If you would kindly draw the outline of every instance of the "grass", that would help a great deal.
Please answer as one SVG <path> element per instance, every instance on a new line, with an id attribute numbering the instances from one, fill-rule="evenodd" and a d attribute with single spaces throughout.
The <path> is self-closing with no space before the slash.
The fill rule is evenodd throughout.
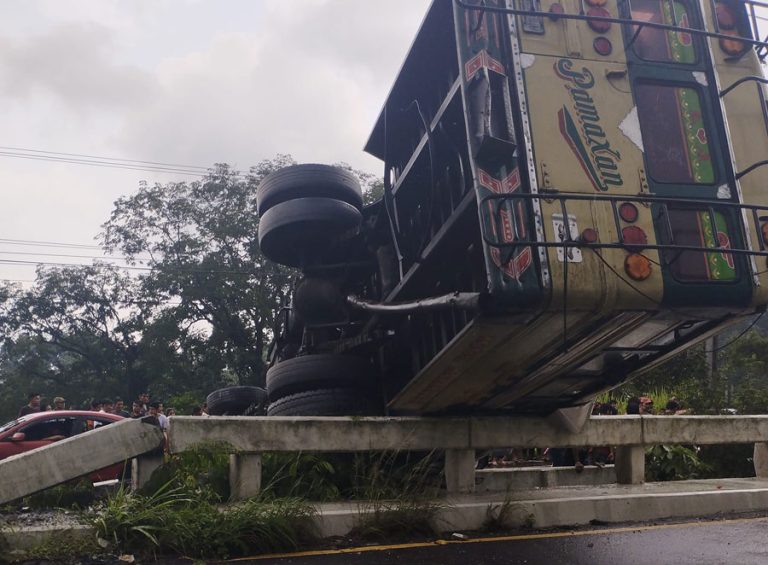
<path id="1" fill-rule="evenodd" d="M 437 535 L 434 518 L 446 506 L 436 498 L 442 482 L 442 468 L 434 452 L 414 461 L 412 454 L 393 451 L 359 459 L 356 492 L 356 498 L 361 501 L 358 507 L 360 516 L 357 526 L 350 532 L 350 536 L 369 541 L 392 541 Z"/>
<path id="2" fill-rule="evenodd" d="M 153 473 L 146 485 L 139 492 L 147 496 L 151 496 L 169 483 L 174 487 L 194 491 L 209 502 L 216 503 L 228 500 L 230 495 L 229 484 L 229 454 L 236 451 L 224 443 L 209 443 L 191 449 L 179 454 L 174 455 Z"/>
<path id="3" fill-rule="evenodd" d="M 221 509 L 211 502 L 208 492 L 188 486 L 175 486 L 176 481 L 170 481 L 151 494 L 136 494 L 121 490 L 85 519 L 96 529 L 100 545 L 106 549 L 143 554 L 178 554 L 201 559 L 219 559 L 265 552 L 294 550 L 316 539 L 313 520 L 316 510 L 299 499 L 262 500 L 256 499 Z"/>
<path id="4" fill-rule="evenodd" d="M 307 500 L 357 500 L 360 517 L 351 537 L 357 540 L 403 540 L 436 535 L 434 522 L 437 514 L 445 506 L 436 500 L 443 480 L 443 463 L 433 452 L 426 455 L 395 451 L 375 454 L 266 454 L 262 457 L 264 488 L 259 498 L 222 506 L 229 499 L 228 466 L 231 447 L 223 445 L 206 445 L 173 457 L 155 472 L 148 483 L 137 493 L 123 487 L 82 513 L 82 520 L 96 529 L 97 551 L 135 554 L 139 560 L 173 554 L 201 560 L 225 559 L 254 554 L 296 550 L 317 544 L 316 510 Z M 49 499 L 59 506 L 63 492 L 48 493 Z M 40 556 L 54 555 L 43 547 Z"/>

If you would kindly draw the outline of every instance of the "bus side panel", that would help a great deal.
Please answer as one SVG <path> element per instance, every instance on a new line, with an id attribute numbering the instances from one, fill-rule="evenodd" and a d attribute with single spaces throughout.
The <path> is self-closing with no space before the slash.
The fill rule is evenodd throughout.
<path id="1" fill-rule="evenodd" d="M 524 74 L 529 105 L 536 165 L 541 174 L 543 189 L 566 193 L 636 196 L 644 191 L 644 163 L 633 99 L 629 89 L 626 66 L 615 63 L 536 55 L 530 55 Z M 589 309 L 596 312 L 623 309 L 653 307 L 661 301 L 663 288 L 657 252 L 649 250 L 643 252 L 654 264 L 650 278 L 627 285 L 616 274 L 624 277 L 624 262 L 629 252 L 622 249 L 591 249 L 583 248 L 564 253 L 562 249 L 550 249 L 549 254 L 553 283 L 553 306 L 562 304 L 564 294 L 570 309 Z M 614 210 L 610 202 L 566 201 L 572 238 L 577 238 L 587 227 L 596 230 L 600 242 L 615 243 L 620 241 L 619 229 L 624 230 L 629 225 L 619 220 L 618 230 Z M 559 200 L 541 202 L 546 240 L 557 242 L 563 239 L 563 209 Z M 655 243 L 651 209 L 638 205 L 638 219 L 631 225 L 644 231 L 650 243 Z M 566 272 L 565 254 L 569 258 Z"/>
<path id="2" fill-rule="evenodd" d="M 536 239 L 531 202 L 523 199 L 515 199 L 514 194 L 529 191 L 526 169 L 519 161 L 516 127 L 513 118 L 513 106 L 517 103 L 509 77 L 515 72 L 506 37 L 508 32 L 505 15 L 466 10 L 454 5 L 458 51 L 463 81 L 462 92 L 473 176 L 478 203 L 478 215 L 482 234 L 486 240 L 483 246 L 488 276 L 488 290 L 502 308 L 536 309 L 543 299 L 540 265 L 535 247 L 514 244 L 518 241 Z M 501 200 L 487 200 L 493 195 L 511 195 Z M 503 0 L 490 0 L 489 5 L 502 6 Z"/>
<path id="3" fill-rule="evenodd" d="M 725 116 L 725 120 L 736 173 L 743 171 L 752 165 L 768 158 L 768 127 L 763 110 L 766 98 L 765 87 L 757 82 L 745 82 L 721 98 Z M 716 86 L 719 91 L 726 89 L 742 78 L 752 76 L 763 77 L 763 72 L 754 50 L 750 49 L 741 58 L 735 58 L 724 52 L 719 39 L 713 38 L 708 40 L 713 62 Z M 735 182 L 743 203 L 768 207 L 768 167 L 760 167 Z M 756 277 L 757 284 L 751 301 L 754 306 L 765 306 L 768 302 L 768 260 L 764 257 L 755 257 L 750 262 L 750 268 L 757 273 Z M 761 234 L 762 225 L 766 223 L 759 218 L 765 214 L 759 214 L 757 223 L 751 213 L 745 213 L 743 221 L 747 229 L 747 240 L 753 250 L 766 249 Z M 706 26 L 712 30 L 716 20 L 709 3 L 703 3 Z"/>

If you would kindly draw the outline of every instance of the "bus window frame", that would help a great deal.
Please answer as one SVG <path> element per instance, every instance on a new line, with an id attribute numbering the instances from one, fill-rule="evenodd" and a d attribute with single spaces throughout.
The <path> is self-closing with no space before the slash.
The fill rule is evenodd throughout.
<path id="1" fill-rule="evenodd" d="M 632 82 L 633 99 L 637 108 L 637 116 L 644 147 L 649 141 L 645 135 L 646 131 L 643 126 L 643 118 L 638 101 L 638 87 L 649 84 L 666 87 L 691 89 L 697 93 L 702 112 L 702 118 L 707 139 L 707 146 L 716 147 L 721 143 L 721 137 L 710 99 L 700 84 L 692 81 L 670 80 L 656 76 L 654 77 L 637 77 Z M 668 194 L 668 190 L 663 190 L 658 193 L 665 196 L 672 196 L 705 198 L 709 195 L 703 195 L 702 191 L 709 189 L 715 193 L 727 175 L 720 150 L 711 150 L 710 155 L 714 177 L 711 182 L 688 182 L 661 180 L 654 174 L 654 168 L 647 151 L 643 152 L 644 162 L 648 177 L 654 184 L 654 188 L 665 188 L 677 191 L 673 194 Z"/>
<path id="2" fill-rule="evenodd" d="M 668 256 L 673 250 L 659 252 L 659 257 L 670 277 L 677 283 L 683 285 L 702 285 L 735 286 L 743 283 L 745 262 L 738 253 L 730 253 L 734 263 L 735 278 L 728 280 L 689 280 L 679 277 L 672 265 L 672 263 L 680 259 L 683 253 L 701 254 L 706 258 L 711 253 L 717 253 L 717 251 L 678 251 L 677 257 L 670 261 Z M 713 206 L 714 212 L 722 215 L 727 227 L 727 234 L 730 240 L 737 225 L 738 218 L 734 218 L 732 211 L 728 208 L 717 209 L 716 202 Z M 700 212 L 709 212 L 697 205 L 687 205 L 682 201 L 679 206 L 667 207 L 666 214 L 670 210 L 677 211 Z M 653 214 L 654 222 L 671 227 L 671 219 L 663 219 L 664 210 L 659 207 Z M 668 243 L 674 240 L 674 233 L 669 233 L 669 227 L 660 231 L 663 235 L 660 241 Z"/>
<path id="3" fill-rule="evenodd" d="M 667 65 L 678 68 L 683 67 L 689 69 L 694 68 L 703 70 L 706 65 L 704 49 L 706 45 L 702 37 L 696 34 L 691 34 L 691 36 L 695 59 L 692 63 L 680 62 L 672 60 L 647 59 L 639 54 L 635 48 L 637 38 L 632 42 L 632 38 L 637 31 L 636 26 L 625 26 L 625 50 L 628 61 L 640 64 L 661 65 Z M 684 5 L 688 9 L 689 27 L 696 28 L 702 28 L 704 19 L 697 3 L 688 0 L 671 0 Z M 632 19 L 632 0 L 619 0 L 619 12 L 623 18 Z M 642 30 L 655 30 L 667 34 L 671 31 L 647 27 Z M 658 0 L 661 4 L 667 0 Z M 633 45 L 628 45 L 631 40 Z"/>

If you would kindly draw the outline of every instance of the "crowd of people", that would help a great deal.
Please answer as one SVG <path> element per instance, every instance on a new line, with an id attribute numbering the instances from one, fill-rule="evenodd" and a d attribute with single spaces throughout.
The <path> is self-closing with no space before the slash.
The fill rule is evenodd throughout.
<path id="1" fill-rule="evenodd" d="M 54 397 L 51 403 L 44 402 L 40 392 L 30 392 L 27 397 L 28 402 L 20 408 L 18 415 L 19 417 L 29 414 L 46 411 L 75 410 L 83 410 L 113 414 L 127 418 L 141 418 L 145 416 L 156 417 L 160 423 L 161 428 L 166 429 L 169 416 L 176 415 L 176 410 L 171 407 L 166 408 L 162 401 L 152 401 L 148 392 L 141 393 L 131 404 L 130 411 L 126 410 L 125 401 L 118 397 L 114 399 L 92 400 L 90 404 L 80 407 L 67 405 L 66 399 L 60 396 Z M 207 405 L 203 405 L 192 408 L 191 415 L 207 416 Z"/>
<path id="2" fill-rule="evenodd" d="M 595 466 L 600 467 L 614 462 L 614 449 L 606 446 L 599 447 L 530 449 L 526 450 L 515 449 L 505 450 L 495 450 L 487 453 L 478 459 L 478 468 L 519 466 L 521 463 L 527 465 L 537 461 L 541 463 L 550 463 L 556 467 L 574 467 L 578 472 L 586 466 Z M 651 397 L 647 395 L 629 397 L 625 411 L 627 415 L 683 415 L 691 413 L 676 396 L 671 396 L 663 409 L 657 410 Z M 617 399 L 611 399 L 606 402 L 595 402 L 592 409 L 592 416 L 613 416 L 621 414 Z"/>

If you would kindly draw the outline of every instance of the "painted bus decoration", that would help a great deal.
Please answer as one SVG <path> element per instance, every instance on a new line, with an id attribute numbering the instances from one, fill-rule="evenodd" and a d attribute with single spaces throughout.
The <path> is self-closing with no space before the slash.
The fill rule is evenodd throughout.
<path id="1" fill-rule="evenodd" d="M 544 413 L 575 407 L 731 325 L 762 312 L 768 300 L 768 120 L 761 64 L 768 47 L 758 36 L 758 2 L 723 0 L 434 0 L 364 148 L 384 163 L 384 196 L 364 207 L 357 181 L 343 170 L 319 165 L 302 165 L 277 171 L 259 186 L 260 246 L 266 257 L 301 271 L 272 348 L 267 383 L 271 414 L 361 414 Z"/>

